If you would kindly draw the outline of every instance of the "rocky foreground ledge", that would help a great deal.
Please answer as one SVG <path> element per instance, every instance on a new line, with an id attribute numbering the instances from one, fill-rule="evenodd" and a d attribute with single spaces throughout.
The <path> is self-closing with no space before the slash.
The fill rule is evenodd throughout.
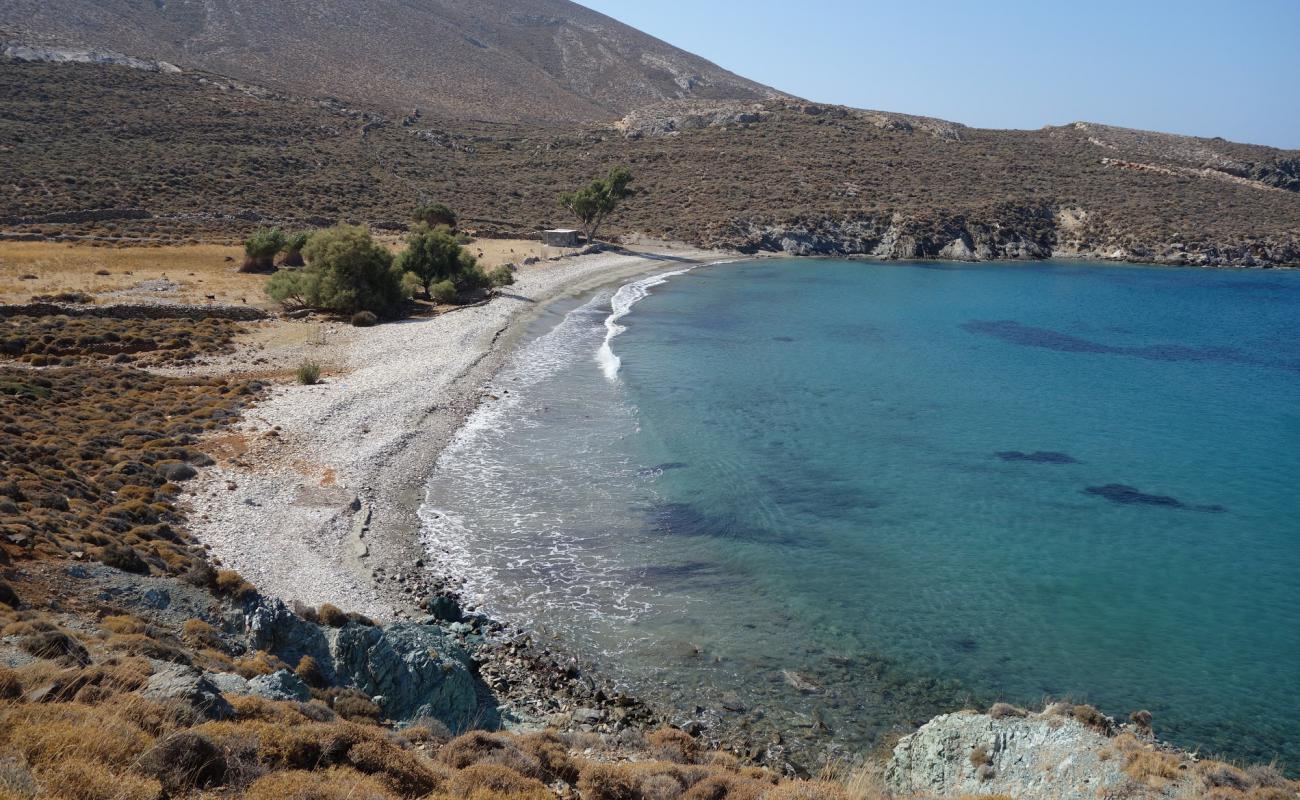
<path id="1" fill-rule="evenodd" d="M 1136 712 L 1129 723 L 1121 724 L 1089 707 L 1059 702 L 1036 714 L 1001 703 L 986 713 L 966 711 L 938 716 L 899 742 L 886 766 L 884 783 L 888 791 L 897 797 L 1010 797 L 1019 800 L 1095 800 L 1099 798 L 1249 798 L 1278 800 L 1300 797 L 1300 785 L 1287 780 L 1273 767 L 1255 766 L 1242 769 L 1169 747 L 1155 739 L 1147 712 Z"/>

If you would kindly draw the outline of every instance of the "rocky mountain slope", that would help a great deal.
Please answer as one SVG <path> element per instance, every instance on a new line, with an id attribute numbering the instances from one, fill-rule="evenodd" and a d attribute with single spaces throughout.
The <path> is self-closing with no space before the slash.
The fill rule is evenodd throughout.
<path id="1" fill-rule="evenodd" d="M 147 240 L 238 237 L 264 224 L 311 227 L 348 219 L 400 230 L 419 197 L 434 197 L 455 206 L 471 230 L 524 234 L 569 221 L 555 197 L 615 165 L 629 165 L 639 194 L 605 228 L 614 235 L 640 234 L 753 251 L 914 258 L 1044 258 L 1053 254 L 1205 265 L 1300 265 L 1300 193 L 1283 187 L 1299 152 L 1082 125 L 1027 131 L 986 131 L 936 120 L 793 101 L 679 101 L 640 108 L 619 121 L 568 128 L 393 115 L 362 107 L 287 94 L 210 73 L 0 59 L 0 91 L 7 113 L 0 121 L 0 228 L 7 236 Z"/>
<path id="2" fill-rule="evenodd" d="M 638 107 L 669 99 L 766 99 L 778 93 L 567 0 L 327 0 L 278 0 L 272 4 L 255 0 L 12 0 L 0 5 L 0 29 L 26 45 L 52 45 L 109 50 L 215 72 L 302 95 L 330 96 L 389 110 L 420 108 L 424 113 L 457 118 L 571 123 L 615 118 Z"/>

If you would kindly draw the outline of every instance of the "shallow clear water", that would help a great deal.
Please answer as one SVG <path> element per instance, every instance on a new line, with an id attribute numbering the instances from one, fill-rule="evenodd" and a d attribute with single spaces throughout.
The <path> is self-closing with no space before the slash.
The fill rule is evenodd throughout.
<path id="1" fill-rule="evenodd" d="M 1049 696 L 1087 700 L 1116 715 L 1147 707 L 1166 738 L 1245 759 L 1300 760 L 1300 317 L 1300 274 L 1061 264 L 887 264 L 817 260 L 748 262 L 704 268 L 602 294 L 552 322 L 496 380 L 496 394 L 439 460 L 425 510 L 429 547 L 491 611 L 552 633 L 640 691 L 688 710 L 697 704 L 761 730 L 795 731 L 824 751 L 863 749 L 881 731 L 976 699 L 1036 703 Z"/>

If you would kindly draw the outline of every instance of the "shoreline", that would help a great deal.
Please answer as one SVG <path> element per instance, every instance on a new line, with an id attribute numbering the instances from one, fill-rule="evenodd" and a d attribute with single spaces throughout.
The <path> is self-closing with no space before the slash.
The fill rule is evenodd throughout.
<path id="1" fill-rule="evenodd" d="M 316 340 L 263 353 L 256 360 L 243 351 L 217 365 L 220 373 L 268 360 L 290 369 L 300 355 L 329 360 L 323 382 L 315 386 L 277 384 L 235 428 L 210 441 L 218 461 L 188 488 L 190 530 L 222 566 L 236 570 L 266 593 L 311 605 L 329 603 L 385 621 L 422 617 L 419 603 L 459 577 L 426 574 L 419 513 L 436 459 L 484 398 L 483 388 L 508 360 L 534 321 L 553 303 L 610 285 L 682 266 L 696 266 L 744 258 L 736 254 L 669 244 L 573 257 L 520 268 L 516 284 L 488 302 L 437 316 L 357 330 L 343 323 L 322 325 Z"/>

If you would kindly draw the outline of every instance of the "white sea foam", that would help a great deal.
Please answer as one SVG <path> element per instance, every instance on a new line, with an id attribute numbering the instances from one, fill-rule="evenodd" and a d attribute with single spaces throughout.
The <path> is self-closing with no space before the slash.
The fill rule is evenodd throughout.
<path id="1" fill-rule="evenodd" d="M 663 284 L 671 277 L 689 272 L 692 268 L 688 267 L 632 282 L 620 287 L 611 300 L 611 314 L 605 319 L 606 335 L 595 357 L 607 379 L 611 381 L 616 380 L 621 366 L 621 359 L 612 351 L 612 340 L 627 330 L 619 321 L 629 313 L 634 305 L 649 295 L 652 287 Z"/>

